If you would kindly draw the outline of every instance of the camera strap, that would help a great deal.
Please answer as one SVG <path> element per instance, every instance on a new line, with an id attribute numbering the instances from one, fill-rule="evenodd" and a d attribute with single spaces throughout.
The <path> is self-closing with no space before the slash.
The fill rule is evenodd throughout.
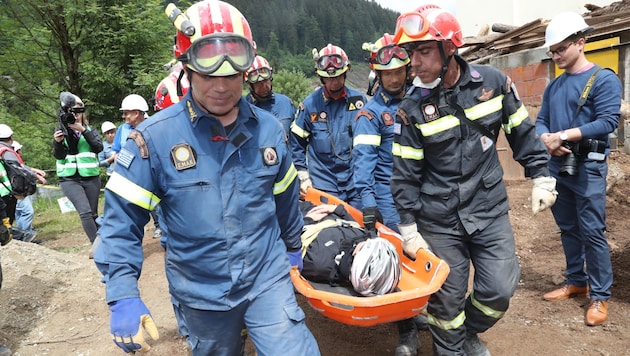
<path id="1" fill-rule="evenodd" d="M 589 94 L 594 82 L 597 75 L 601 70 L 603 68 L 599 67 L 601 68 L 596 69 L 590 77 L 587 82 L 578 101 L 578 105 L 575 112 L 573 119 L 571 123 L 570 128 L 572 128 L 574 123 L 577 118 L 582 106 L 586 103 Z"/>

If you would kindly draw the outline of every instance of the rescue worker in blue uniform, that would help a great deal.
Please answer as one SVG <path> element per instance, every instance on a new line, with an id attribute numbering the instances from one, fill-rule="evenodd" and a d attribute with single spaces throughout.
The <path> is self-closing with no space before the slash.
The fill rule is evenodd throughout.
<path id="1" fill-rule="evenodd" d="M 281 123 L 285 131 L 287 140 L 290 130 L 290 126 L 295 117 L 296 109 L 291 99 L 287 96 L 273 91 L 272 83 L 273 79 L 273 70 L 267 59 L 261 56 L 257 55 L 251 67 L 245 72 L 244 77 L 250 88 L 250 92 L 246 97 L 247 102 L 272 113 Z"/>
<path id="2" fill-rule="evenodd" d="M 435 355 L 491 355 L 477 334 L 487 330 L 503 317 L 519 281 L 520 269 L 515 251 L 515 239 L 508 215 L 509 203 L 495 141 L 502 128 L 513 151 L 513 156 L 525 169 L 525 176 L 533 178 L 532 207 L 534 212 L 550 207 L 556 201 L 555 179 L 549 176 L 548 163 L 549 155 L 536 134 L 534 124 L 520 101 L 509 78 L 495 68 L 468 63 L 455 53 L 463 43 L 461 27 L 453 15 L 434 5 L 426 5 L 398 17 L 394 42 L 406 49 L 410 56 L 416 90 L 411 91 L 401 102 L 396 117 L 394 145 L 394 162 L 391 189 L 401 220 L 399 227 L 405 252 L 414 258 L 419 248 L 429 249 L 450 265 L 450 272 L 442 288 L 429 298 L 428 317 Z M 471 292 L 467 294 L 471 262 L 475 270 Z M 431 90 L 428 95 L 421 95 L 422 88 Z"/>
<path id="3" fill-rule="evenodd" d="M 336 196 L 357 208 L 361 208 L 360 197 L 354 186 L 352 164 L 352 123 L 358 111 L 362 109 L 366 101 L 366 97 L 356 90 L 345 86 L 346 73 L 350 68 L 350 63 L 344 50 L 337 46 L 329 44 L 319 51 L 313 48 L 313 56 L 316 62 L 315 69 L 323 85 L 308 96 L 299 106 L 295 121 L 291 127 L 292 134 L 289 139 L 293 159 L 297 169 L 300 182 L 300 191 L 305 192 L 308 187 L 313 187 Z"/>
<path id="4" fill-rule="evenodd" d="M 101 243 L 94 258 L 106 284 L 106 300 L 111 311 L 110 328 L 115 344 L 126 352 L 147 351 L 150 347 L 144 337 L 145 330 L 154 340 L 159 337 L 156 326 L 147 307 L 141 300 L 138 285 L 143 260 L 142 239 L 149 213 L 159 202 L 167 230 L 165 262 L 170 294 L 177 301 L 188 332 L 187 340 L 194 355 L 240 355 L 242 346 L 241 330 L 246 327 L 259 355 L 278 355 L 292 353 L 303 355 L 319 355 L 317 343 L 305 324 L 305 315 L 297 302 L 289 275 L 290 267 L 302 265 L 300 236 L 303 222 L 298 205 L 298 179 L 280 124 L 270 113 L 246 103 L 242 98 L 243 73 L 251 66 L 255 56 L 250 27 L 241 13 L 231 5 L 222 1 L 206 0 L 194 4 L 183 13 L 187 21 L 175 21 L 177 28 L 175 51 L 179 60 L 183 62 L 190 84 L 189 90 L 179 103 L 162 110 L 136 128 L 117 157 L 116 167 L 106 187 L 105 216 Z"/>

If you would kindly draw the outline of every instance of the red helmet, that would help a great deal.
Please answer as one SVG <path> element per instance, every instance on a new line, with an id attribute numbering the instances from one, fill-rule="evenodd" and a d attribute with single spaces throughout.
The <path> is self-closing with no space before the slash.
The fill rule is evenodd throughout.
<path id="1" fill-rule="evenodd" d="M 225 2 L 216 0 L 205 0 L 194 4 L 182 14 L 175 15 L 172 19 L 178 30 L 175 38 L 174 53 L 176 58 L 187 65 L 190 69 L 206 75 L 225 76 L 243 72 L 251 66 L 255 56 L 254 44 L 250 27 L 247 21 L 240 11 L 233 6 Z M 166 11 L 170 18 L 174 12 L 173 7 L 169 6 Z M 184 21 L 179 17 L 184 15 Z"/>
<path id="2" fill-rule="evenodd" d="M 455 17 L 450 13 L 435 5 L 425 5 L 418 8 L 414 11 L 401 14 L 397 19 L 394 40 L 398 45 L 415 42 L 426 41 L 443 41 L 450 40 L 456 47 L 460 47 L 464 44 L 462 31 L 459 23 Z"/>
<path id="3" fill-rule="evenodd" d="M 386 33 L 374 43 L 363 43 L 363 49 L 371 52 L 370 59 L 370 68 L 374 70 L 388 70 L 395 69 L 406 66 L 410 61 L 408 53 L 402 48 L 396 45 L 394 41 L 394 36 Z"/>
<path id="4" fill-rule="evenodd" d="M 155 99 L 154 110 L 161 110 L 179 102 L 182 97 L 187 93 L 190 85 L 186 75 L 182 76 L 180 83 L 181 97 L 178 93 L 178 80 L 183 69 L 181 62 L 178 62 L 173 68 L 170 74 L 161 81 L 157 87 L 155 93 Z"/>
<path id="5" fill-rule="evenodd" d="M 322 77 L 337 77 L 348 71 L 350 67 L 350 63 L 347 55 L 344 50 L 337 46 L 330 44 L 323 48 L 319 52 L 314 48 L 312 52 L 315 63 L 316 61 L 315 67 L 317 74 Z"/>
<path id="6" fill-rule="evenodd" d="M 244 73 L 244 77 L 247 82 L 251 84 L 272 78 L 272 74 L 273 70 L 269 63 L 264 57 L 257 55 L 251 67 Z"/>

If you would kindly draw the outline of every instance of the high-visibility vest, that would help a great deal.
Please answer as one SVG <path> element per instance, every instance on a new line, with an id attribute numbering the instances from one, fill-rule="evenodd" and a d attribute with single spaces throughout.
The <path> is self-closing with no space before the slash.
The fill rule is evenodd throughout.
<path id="1" fill-rule="evenodd" d="M 59 177 L 69 177 L 74 175 L 78 172 L 81 177 L 89 177 L 96 176 L 100 174 L 97 154 L 91 151 L 89 144 L 82 134 L 78 142 L 78 154 L 74 155 L 69 154 L 63 159 L 59 159 L 56 161 L 57 175 Z M 64 145 L 68 146 L 67 141 L 64 141 Z"/>
<path id="2" fill-rule="evenodd" d="M 12 190 L 12 186 L 8 176 L 8 174 L 4 166 L 5 165 L 0 164 L 0 197 L 4 197 L 10 195 Z"/>

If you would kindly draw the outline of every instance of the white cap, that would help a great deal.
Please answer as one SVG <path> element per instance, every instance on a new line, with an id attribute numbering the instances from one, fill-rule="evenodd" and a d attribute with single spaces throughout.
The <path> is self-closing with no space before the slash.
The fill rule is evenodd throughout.
<path id="1" fill-rule="evenodd" d="M 135 94 L 131 94 L 123 99 L 120 110 L 138 110 L 146 113 L 148 110 L 148 103 L 144 98 L 139 95 Z"/>
<path id="2" fill-rule="evenodd" d="M 113 129 L 116 129 L 116 125 L 109 121 L 105 121 L 101 126 L 101 130 L 103 134 Z"/>
<path id="3" fill-rule="evenodd" d="M 13 149 L 16 151 L 20 150 L 23 146 L 17 141 L 13 140 L 12 145 Z"/>
<path id="4" fill-rule="evenodd" d="M 0 139 L 5 139 L 10 137 L 13 135 L 13 131 L 12 130 L 8 125 L 4 124 L 0 124 Z"/>
<path id="5" fill-rule="evenodd" d="M 547 26 L 545 33 L 545 42 L 543 47 L 550 47 L 563 41 L 575 34 L 580 33 L 586 34 L 592 32 L 593 28 L 588 25 L 580 14 L 573 12 L 563 12 L 553 17 Z"/>

